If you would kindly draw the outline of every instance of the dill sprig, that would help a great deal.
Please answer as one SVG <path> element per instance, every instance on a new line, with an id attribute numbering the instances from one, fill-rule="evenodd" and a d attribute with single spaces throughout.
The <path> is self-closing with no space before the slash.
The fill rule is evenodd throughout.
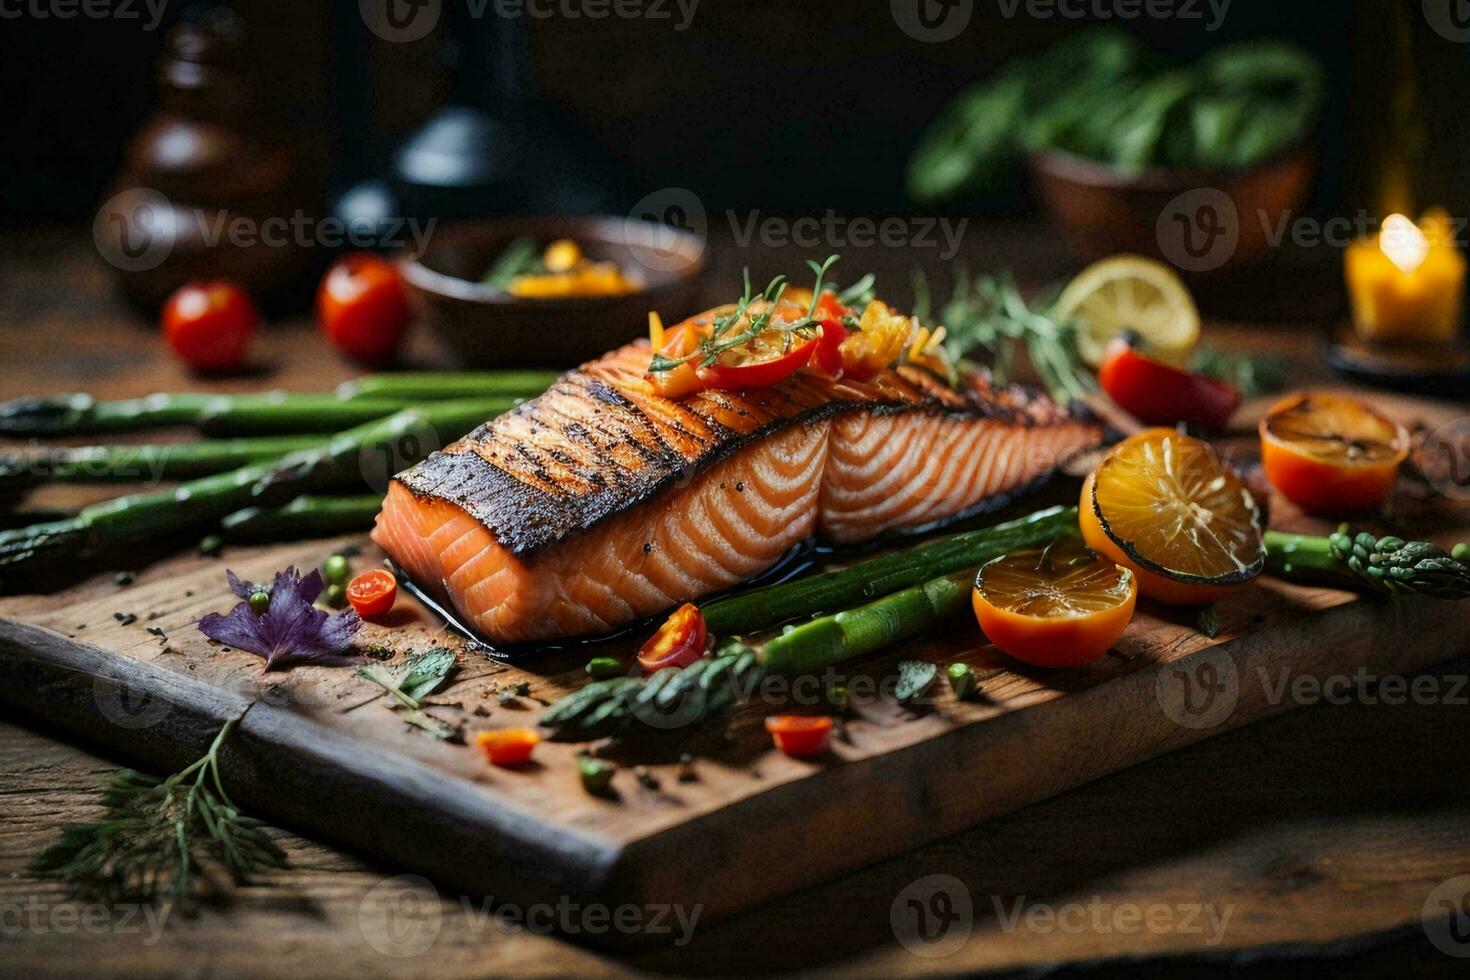
<path id="1" fill-rule="evenodd" d="M 690 353 L 674 358 L 655 353 L 650 363 L 650 370 L 656 372 L 669 371 L 684 363 L 697 359 L 705 368 L 715 363 L 723 352 L 740 346 L 766 333 L 784 333 L 789 347 L 792 336 L 802 331 L 816 329 L 817 323 L 811 313 L 822 294 L 826 274 L 839 258 L 835 253 L 819 264 L 813 261 L 807 263 L 815 275 L 812 303 L 806 314 L 793 321 L 773 320 L 777 305 L 788 284 L 786 275 L 776 275 L 758 297 L 765 304 L 759 313 L 750 314 L 750 309 L 758 299 L 753 292 L 748 267 L 744 271 L 744 291 L 732 312 L 716 319 L 707 337 Z M 873 281 L 870 275 L 856 284 L 870 290 Z M 744 329 L 731 333 L 743 320 L 747 323 Z"/>
<path id="2" fill-rule="evenodd" d="M 60 839 L 40 854 L 32 864 L 32 871 L 67 882 L 81 895 L 104 901 L 154 901 L 166 893 L 175 907 L 187 906 L 194 896 L 196 883 L 207 876 L 211 863 L 225 869 L 238 884 L 260 869 L 288 867 L 286 855 L 270 838 L 262 821 L 241 813 L 223 789 L 218 766 L 218 752 L 237 722 L 234 718 L 222 727 L 205 755 L 180 772 L 164 778 L 129 770 L 119 771 L 101 795 L 107 814 L 97 822 L 63 826 Z"/>

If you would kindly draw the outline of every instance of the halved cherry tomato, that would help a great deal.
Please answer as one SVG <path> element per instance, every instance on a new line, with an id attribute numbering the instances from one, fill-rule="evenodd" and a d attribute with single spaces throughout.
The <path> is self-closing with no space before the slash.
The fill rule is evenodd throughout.
<path id="1" fill-rule="evenodd" d="M 373 569 L 359 575 L 352 579 L 346 590 L 347 599 L 352 607 L 362 619 L 369 620 L 382 616 L 392 609 L 398 592 L 398 586 L 395 577 L 385 569 Z"/>
<path id="2" fill-rule="evenodd" d="M 833 723 L 831 718 L 826 716 L 783 715 L 767 717 L 764 722 L 766 730 L 771 734 L 776 748 L 789 756 L 798 758 L 815 756 L 828 752 Z"/>
<path id="3" fill-rule="evenodd" d="M 533 750 L 540 740 L 539 734 L 533 729 L 526 726 L 478 732 L 475 738 L 476 744 L 484 753 L 490 763 L 503 767 L 513 767 L 525 764 L 530 760 Z"/>
<path id="4" fill-rule="evenodd" d="M 1229 385 L 1201 374 L 1181 370 L 1140 352 L 1124 337 L 1115 338 L 1107 347 L 1097 376 L 1101 387 L 1119 406 L 1146 424 L 1171 425 L 1177 422 L 1191 422 L 1213 430 L 1223 429 L 1243 398 L 1240 391 Z"/>
<path id="5" fill-rule="evenodd" d="M 213 372 L 234 370 L 241 365 L 258 319 L 256 308 L 242 289 L 228 279 L 187 283 L 169 297 L 163 311 L 163 331 L 168 345 L 196 371 Z"/>
<path id="6" fill-rule="evenodd" d="M 704 655 L 708 633 L 704 619 L 699 609 L 691 603 L 686 603 L 677 609 L 642 647 L 637 658 L 645 672 L 650 674 L 658 670 L 670 667 L 684 667 L 697 661 Z"/>
<path id="7" fill-rule="evenodd" d="M 737 346 L 723 351 L 712 365 L 697 367 L 697 374 L 707 387 L 729 390 L 772 386 L 787 378 L 809 362 L 818 345 L 818 337 L 814 335 L 804 336 L 792 331 L 774 331 L 768 331 Z"/>
<path id="8" fill-rule="evenodd" d="M 392 263 L 369 253 L 353 253 L 342 257 L 330 268 L 320 285 L 317 297 L 317 314 L 321 327 L 333 344 L 352 358 L 369 363 L 383 362 L 393 354 L 405 332 L 410 316 L 407 294 L 398 270 Z"/>

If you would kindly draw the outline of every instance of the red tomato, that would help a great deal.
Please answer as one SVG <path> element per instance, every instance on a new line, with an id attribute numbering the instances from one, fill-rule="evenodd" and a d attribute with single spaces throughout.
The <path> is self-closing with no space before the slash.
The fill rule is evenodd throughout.
<path id="1" fill-rule="evenodd" d="M 398 587 L 395 577 L 385 569 L 372 569 L 353 578 L 346 590 L 347 599 L 352 607 L 362 619 L 369 620 L 382 616 L 392 609 L 398 592 Z"/>
<path id="2" fill-rule="evenodd" d="M 844 366 L 841 351 L 842 344 L 846 337 L 846 331 L 839 321 L 830 319 L 821 321 L 819 342 L 813 356 L 813 363 L 823 372 L 833 378 L 838 378 L 843 374 Z"/>
<path id="3" fill-rule="evenodd" d="M 637 659 L 647 674 L 669 667 L 684 667 L 700 659 L 704 655 L 708 634 L 706 624 L 698 608 L 689 602 L 677 609 L 650 639 L 640 649 Z"/>
<path id="4" fill-rule="evenodd" d="M 479 732 L 475 737 L 476 744 L 485 754 L 489 762 L 497 766 L 510 767 L 522 765 L 530 761 L 533 750 L 540 740 L 539 734 L 533 729 L 525 727 L 517 727 Z"/>
<path id="5" fill-rule="evenodd" d="M 1125 337 L 1113 339 L 1107 348 L 1097 376 L 1101 387 L 1119 406 L 1148 425 L 1171 425 L 1178 422 L 1191 422 L 1213 430 L 1223 429 L 1242 400 L 1240 391 L 1229 385 L 1201 374 L 1181 370 L 1149 357 L 1135 350 Z"/>
<path id="6" fill-rule="evenodd" d="M 375 363 L 387 360 L 396 349 L 406 329 L 410 314 L 406 291 L 398 271 L 390 262 L 369 253 L 353 253 L 342 257 L 330 268 L 320 285 L 317 297 L 317 314 L 320 325 L 332 343 L 349 356 L 362 362 Z"/>
<path id="7" fill-rule="evenodd" d="M 771 734 L 776 747 L 789 756 L 799 758 L 819 755 L 828 751 L 833 723 L 831 717 L 819 716 L 786 715 L 766 717 L 765 722 L 766 730 Z"/>
<path id="8" fill-rule="evenodd" d="M 196 371 L 217 372 L 237 369 L 243 362 L 248 345 L 258 319 L 256 308 L 242 289 L 227 279 L 187 283 L 169 297 L 163 311 L 163 330 L 168 345 Z"/>
<path id="9" fill-rule="evenodd" d="M 769 331 L 736 347 L 725 350 L 712 365 L 698 367 L 698 377 L 710 388 L 730 390 L 773 386 L 809 363 L 818 344 L 818 336 L 803 337 L 793 332 Z"/>

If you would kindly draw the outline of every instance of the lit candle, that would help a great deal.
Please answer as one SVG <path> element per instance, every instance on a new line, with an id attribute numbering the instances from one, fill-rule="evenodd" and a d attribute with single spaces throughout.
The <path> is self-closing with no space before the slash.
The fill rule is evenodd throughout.
<path id="1" fill-rule="evenodd" d="M 1350 243 L 1346 253 L 1345 274 L 1357 333 L 1366 340 L 1393 342 L 1447 342 L 1454 339 L 1459 331 L 1467 264 L 1453 241 L 1453 224 L 1442 211 L 1430 211 L 1417 224 L 1399 213 L 1386 218 L 1379 234 Z"/>

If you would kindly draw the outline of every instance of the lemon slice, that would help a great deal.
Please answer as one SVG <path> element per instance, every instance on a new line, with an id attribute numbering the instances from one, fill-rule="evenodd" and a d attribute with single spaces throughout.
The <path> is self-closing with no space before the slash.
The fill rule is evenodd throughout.
<path id="1" fill-rule="evenodd" d="M 1101 363 L 1105 347 L 1116 335 L 1130 330 L 1138 334 L 1150 356 L 1182 367 L 1199 337 L 1199 315 L 1191 294 L 1173 270 L 1160 262 L 1138 255 L 1122 254 L 1089 265 L 1070 282 L 1059 297 L 1054 311 L 1058 318 L 1072 321 L 1076 324 L 1078 352 L 1084 361 L 1095 368 Z"/>

